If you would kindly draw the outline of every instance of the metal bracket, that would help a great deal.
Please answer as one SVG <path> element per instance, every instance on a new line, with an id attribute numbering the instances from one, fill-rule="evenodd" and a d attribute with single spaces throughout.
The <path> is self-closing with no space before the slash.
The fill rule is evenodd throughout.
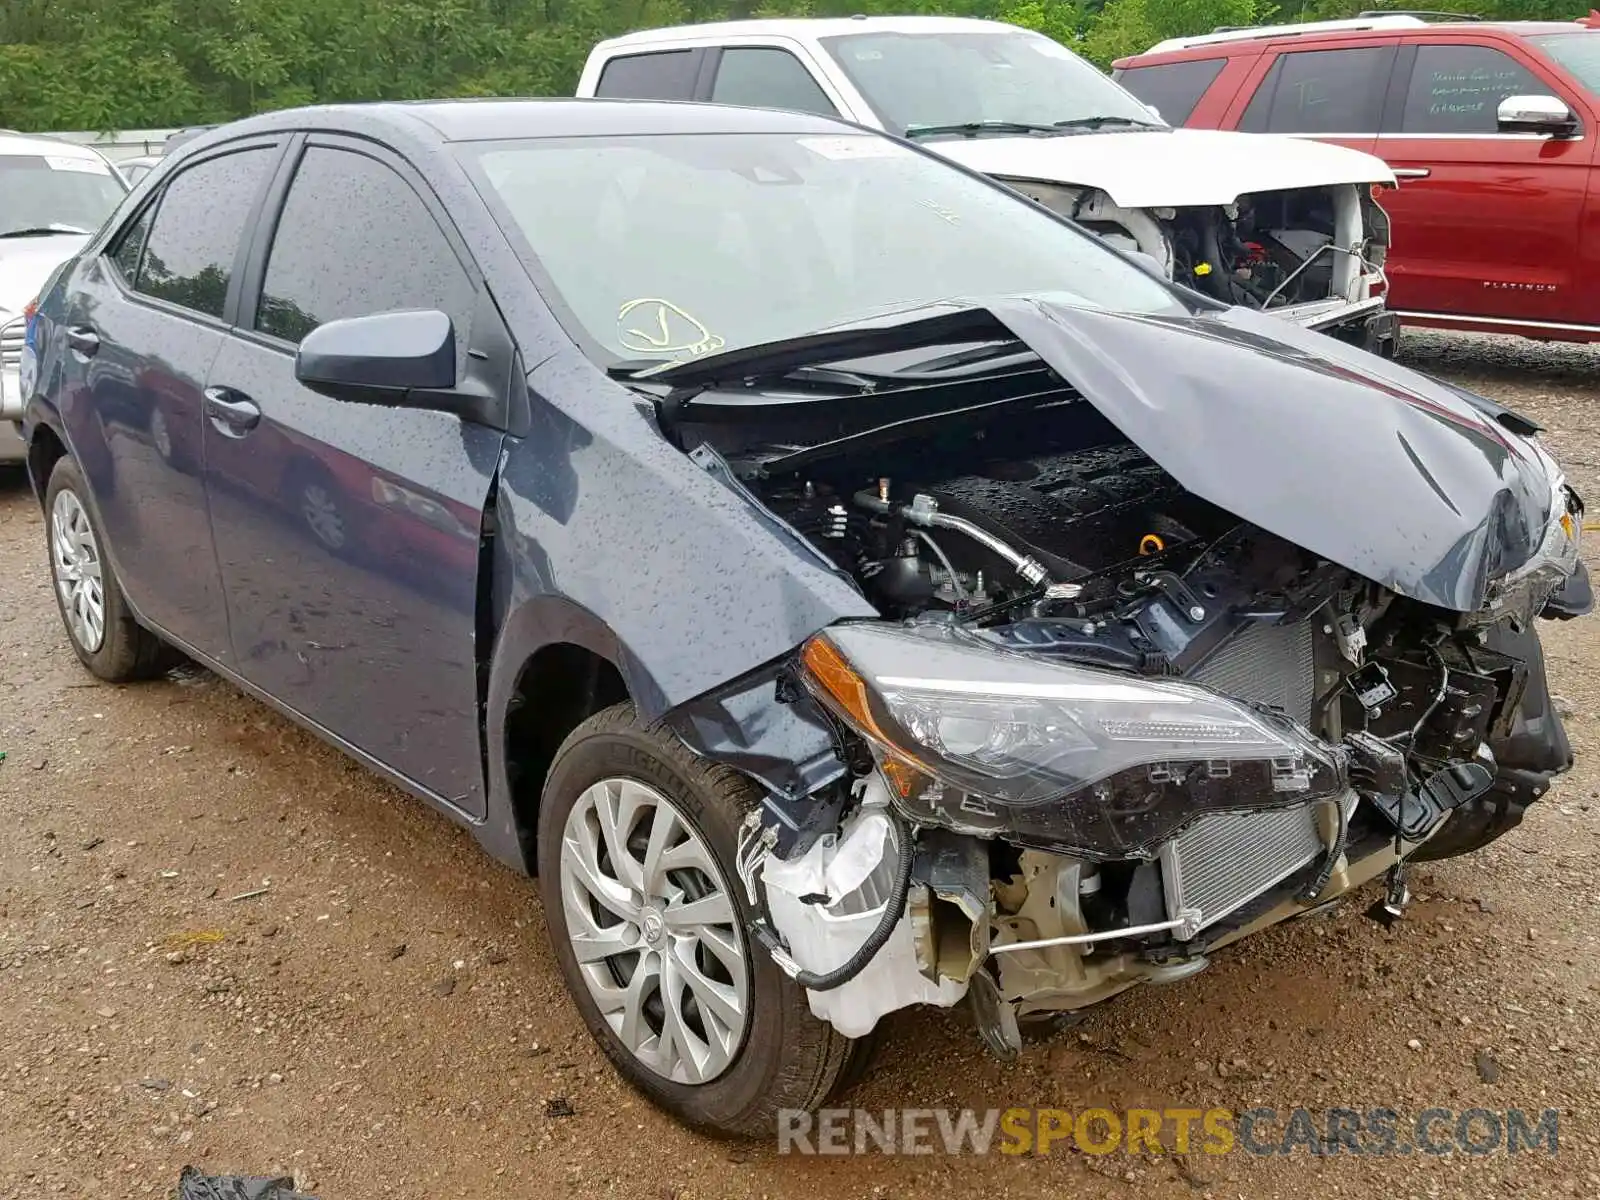
<path id="1" fill-rule="evenodd" d="M 1181 909 L 1176 919 L 1164 922 L 1082 934 L 994 945 L 990 948 L 992 954 L 1024 950 L 1042 949 L 1059 946 L 1074 946 L 1142 936 L 1171 931 L 1180 942 L 1190 940 L 1199 932 L 1202 916 L 1200 910 L 1193 908 Z"/>

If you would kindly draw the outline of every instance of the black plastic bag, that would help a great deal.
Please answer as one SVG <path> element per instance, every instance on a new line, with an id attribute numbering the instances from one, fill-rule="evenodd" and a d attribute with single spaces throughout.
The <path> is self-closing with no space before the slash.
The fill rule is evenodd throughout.
<path id="1" fill-rule="evenodd" d="M 312 1196 L 295 1190 L 293 1177 L 207 1176 L 191 1166 L 185 1166 L 180 1175 L 176 1200 L 317 1200 Z"/>

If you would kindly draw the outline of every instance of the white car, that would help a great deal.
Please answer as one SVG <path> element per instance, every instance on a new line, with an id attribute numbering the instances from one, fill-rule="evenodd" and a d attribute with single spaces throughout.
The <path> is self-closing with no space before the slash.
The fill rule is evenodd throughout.
<path id="1" fill-rule="evenodd" d="M 137 185 L 160 161 L 161 155 L 146 155 L 123 160 L 117 163 L 118 170 L 131 187 Z"/>
<path id="2" fill-rule="evenodd" d="M 37 295 L 55 268 L 74 255 L 115 209 L 129 189 L 123 179 L 96 150 L 64 141 L 0 132 L 0 463 L 21 461 L 25 451 L 17 429 L 25 406 L 18 374 L 25 332 L 23 310 Z"/>
<path id="3" fill-rule="evenodd" d="M 1389 240 L 1388 221 L 1373 192 L 1396 184 L 1392 171 L 1379 158 L 1346 148 L 1287 137 L 1174 128 L 1092 65 L 1048 37 L 1004 23 L 945 17 L 858 17 L 854 18 L 752 20 L 651 30 L 604 41 L 590 52 L 577 89 L 580 97 L 697 100 L 824 113 L 900 135 L 998 180 L 1155 262 L 1168 277 L 1230 303 L 1256 307 L 1384 353 L 1393 354 L 1398 321 L 1385 311 L 1383 263 Z"/>

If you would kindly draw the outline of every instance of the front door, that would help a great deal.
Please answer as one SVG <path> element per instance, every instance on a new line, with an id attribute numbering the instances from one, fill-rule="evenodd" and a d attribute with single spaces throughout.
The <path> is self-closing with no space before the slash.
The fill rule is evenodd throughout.
<path id="1" fill-rule="evenodd" d="M 494 332 L 477 283 L 403 165 L 371 150 L 318 139 L 304 147 L 266 253 L 259 299 L 246 297 L 237 330 L 223 346 L 207 377 L 206 470 L 214 536 L 227 596 L 237 668 L 245 679 L 405 779 L 472 816 L 484 812 L 477 659 L 479 551 L 484 510 L 500 454 L 503 433 L 439 412 L 349 403 L 314 394 L 294 380 L 295 348 L 308 331 L 326 321 L 400 309 L 442 309 L 457 327 L 458 365 L 479 366 L 478 348 Z"/>
<path id="2" fill-rule="evenodd" d="M 1566 87 L 1549 80 L 1535 57 L 1513 57 L 1512 49 L 1479 44 L 1427 42 L 1405 50 L 1411 70 L 1402 59 L 1376 148 L 1401 179 L 1400 188 L 1383 199 L 1395 232 L 1389 262 L 1390 304 L 1400 311 L 1462 315 L 1511 322 L 1597 323 L 1600 314 L 1585 313 L 1583 291 L 1589 285 L 1580 268 L 1579 240 L 1596 129 L 1587 127 L 1574 139 L 1498 131 L 1497 112 L 1500 100 L 1513 95 L 1555 95 L 1580 114 L 1585 111 Z"/>

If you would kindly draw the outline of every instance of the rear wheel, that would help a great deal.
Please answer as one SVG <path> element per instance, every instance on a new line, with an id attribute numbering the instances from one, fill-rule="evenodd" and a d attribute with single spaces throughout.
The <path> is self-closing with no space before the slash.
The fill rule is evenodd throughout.
<path id="1" fill-rule="evenodd" d="M 810 1014 L 805 995 L 746 934 L 753 917 L 732 866 L 739 822 L 755 799 L 754 787 L 740 775 L 694 758 L 674 736 L 648 724 L 627 703 L 602 712 L 580 726 L 559 749 L 545 787 L 538 832 L 538 869 L 545 916 L 559 964 L 585 1024 L 619 1071 L 650 1100 L 692 1125 L 710 1132 L 750 1137 L 773 1135 L 780 1109 L 813 1109 L 825 1100 L 847 1062 L 853 1042 Z"/>
<path id="2" fill-rule="evenodd" d="M 112 683 L 159 677 L 181 661 L 181 656 L 137 623 L 128 607 L 113 569 L 103 553 L 104 538 L 86 499 L 87 490 L 76 462 L 62 457 L 51 472 L 45 498 L 50 565 L 57 605 L 74 651 L 93 675 Z"/>

